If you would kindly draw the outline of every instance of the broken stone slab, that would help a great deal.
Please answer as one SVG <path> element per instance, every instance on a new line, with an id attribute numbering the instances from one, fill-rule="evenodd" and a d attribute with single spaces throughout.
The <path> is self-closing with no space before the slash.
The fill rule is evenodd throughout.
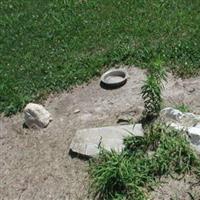
<path id="1" fill-rule="evenodd" d="M 168 123 L 166 124 L 173 128 L 179 131 L 184 131 L 181 133 L 185 134 L 186 133 L 187 138 L 191 145 L 197 152 L 198 153 L 200 153 L 200 127 L 198 123 L 196 126 L 189 127 L 185 126 L 183 126 L 179 123 L 178 122 L 176 123 Z"/>
<path id="2" fill-rule="evenodd" d="M 196 153 L 200 155 L 200 145 L 195 145 L 191 143 L 191 147 L 196 151 Z"/>
<path id="3" fill-rule="evenodd" d="M 162 110 L 161 109 L 160 115 L 161 119 L 166 120 L 164 121 L 169 120 L 173 120 L 178 121 L 182 118 L 183 114 L 182 112 L 176 109 L 169 107 L 166 108 Z"/>
<path id="4" fill-rule="evenodd" d="M 164 108 L 166 109 L 161 110 L 160 115 L 161 120 L 162 120 L 168 124 L 173 123 L 181 125 L 179 126 L 188 127 L 186 128 L 194 126 L 199 123 L 200 123 L 200 115 L 196 115 L 192 113 L 183 113 L 180 111 L 176 109 L 170 107 Z"/>
<path id="5" fill-rule="evenodd" d="M 199 153 L 200 153 L 200 115 L 197 115 L 189 112 L 183 113 L 180 111 L 176 109 L 169 107 L 164 109 L 160 112 L 160 119 L 166 123 L 166 124 L 175 129 L 179 131 L 183 131 L 185 132 L 190 143 L 193 148 Z"/>
<path id="6" fill-rule="evenodd" d="M 198 115 L 196 115 L 192 113 L 184 113 L 181 118 L 180 121 L 181 124 L 187 127 L 194 126 L 200 122 L 200 116 Z"/>
<path id="7" fill-rule="evenodd" d="M 144 131 L 141 124 L 137 124 L 133 125 L 114 126 L 106 127 L 94 128 L 78 130 L 75 135 L 72 141 L 70 146 L 70 150 L 71 152 L 79 154 L 83 156 L 92 157 L 96 156 L 99 152 L 101 147 L 109 151 L 114 150 L 120 153 L 123 150 L 124 146 L 123 141 L 124 137 L 126 137 L 132 135 L 137 136 L 141 136 L 141 138 L 144 134 Z"/>
<path id="8" fill-rule="evenodd" d="M 170 126 L 170 127 L 175 129 L 179 131 L 185 131 L 186 129 L 187 128 L 178 123 L 175 123 L 171 122 L 173 123 L 168 123 L 166 124 Z"/>
<path id="9" fill-rule="evenodd" d="M 187 133 L 188 133 L 191 144 L 191 146 L 195 149 L 198 154 L 200 154 L 200 127 L 190 127 L 189 129 L 188 127 Z"/>
<path id="10" fill-rule="evenodd" d="M 192 144 L 196 145 L 200 145 L 200 128 L 196 127 L 189 127 L 187 131 L 190 138 L 190 140 L 192 143 Z"/>
<path id="11" fill-rule="evenodd" d="M 47 127 L 47 126 L 52 119 L 51 115 L 42 105 L 33 103 L 30 103 L 25 107 L 24 112 L 25 125 L 29 128 L 43 128 Z"/>

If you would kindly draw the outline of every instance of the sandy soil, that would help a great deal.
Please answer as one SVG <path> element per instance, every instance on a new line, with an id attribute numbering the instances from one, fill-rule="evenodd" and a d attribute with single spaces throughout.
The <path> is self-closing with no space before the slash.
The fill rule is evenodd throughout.
<path id="1" fill-rule="evenodd" d="M 87 85 L 80 86 L 75 88 L 70 92 L 55 95 L 50 95 L 44 105 L 51 113 L 54 119 L 47 128 L 39 131 L 33 130 L 23 129 L 23 114 L 20 113 L 10 118 L 0 117 L 0 200 L 79 200 L 83 200 L 87 199 L 88 183 L 87 169 L 88 163 L 77 158 L 71 158 L 69 155 L 69 146 L 76 130 L 82 128 L 96 127 L 116 124 L 118 116 L 124 113 L 131 113 L 136 120 L 142 112 L 143 103 L 140 94 L 140 89 L 145 77 L 145 71 L 134 67 L 128 69 L 130 77 L 125 85 L 119 89 L 111 90 L 105 90 L 100 87 L 98 78 L 94 79 Z M 169 74 L 169 78 L 164 95 L 163 93 L 167 105 L 173 105 L 181 103 L 187 103 L 194 112 L 200 113 L 200 78 L 193 78 L 186 80 L 176 79 Z M 167 197 L 173 196 L 171 191 Z M 163 193 L 158 189 L 157 194 Z M 166 187 L 169 191 L 170 184 Z M 180 184 L 176 184 L 176 190 Z M 80 112 L 74 112 L 78 109 Z"/>
<path id="2" fill-rule="evenodd" d="M 177 177 L 177 179 L 173 178 L 174 179 L 167 177 L 162 177 L 160 181 L 162 183 L 152 192 L 151 193 L 151 200 L 200 200 L 200 184 L 199 180 L 196 180 L 194 176 L 188 175 L 187 174 L 184 178 L 180 177 Z"/>

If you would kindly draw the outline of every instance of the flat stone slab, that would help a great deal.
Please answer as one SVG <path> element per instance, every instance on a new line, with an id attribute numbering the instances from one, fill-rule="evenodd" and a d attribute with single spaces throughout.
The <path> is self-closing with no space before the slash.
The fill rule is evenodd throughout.
<path id="1" fill-rule="evenodd" d="M 99 152 L 101 147 L 109 151 L 114 150 L 118 152 L 121 152 L 124 147 L 123 142 L 124 137 L 131 136 L 129 135 L 140 136 L 144 136 L 144 132 L 141 124 L 137 124 L 133 125 L 114 126 L 106 127 L 94 128 L 78 130 L 75 135 L 72 141 L 70 146 L 70 150 L 75 153 L 85 156 L 92 157 L 96 156 Z"/>

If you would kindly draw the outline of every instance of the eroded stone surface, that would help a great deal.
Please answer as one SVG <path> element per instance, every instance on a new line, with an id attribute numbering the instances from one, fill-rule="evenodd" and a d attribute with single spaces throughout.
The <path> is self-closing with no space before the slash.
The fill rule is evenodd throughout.
<path id="1" fill-rule="evenodd" d="M 167 121 L 168 120 L 173 120 L 178 121 L 182 118 L 183 114 L 182 112 L 176 109 L 169 107 L 166 108 L 162 110 L 161 110 L 160 114 L 161 118 Z"/>
<path id="2" fill-rule="evenodd" d="M 179 110 L 169 107 L 162 110 L 160 116 L 163 121 L 171 127 L 177 130 L 182 131 L 180 130 L 186 131 L 189 137 L 188 137 L 190 141 L 192 146 L 199 152 L 200 152 L 200 115 L 197 115 L 193 113 L 183 113 L 180 111 Z"/>
<path id="3" fill-rule="evenodd" d="M 164 108 L 166 109 L 161 110 L 160 115 L 161 119 L 165 122 L 169 124 L 172 124 L 172 126 L 180 128 L 180 126 L 187 128 L 188 127 L 192 127 L 200 123 L 200 115 L 198 115 L 191 113 L 183 113 L 180 111 L 176 109 L 170 107 Z"/>
<path id="4" fill-rule="evenodd" d="M 181 118 L 180 121 L 181 124 L 187 127 L 194 126 L 198 123 L 200 122 L 200 116 L 198 115 L 196 115 L 192 113 L 184 113 Z"/>
<path id="5" fill-rule="evenodd" d="M 124 147 L 123 142 L 123 138 L 130 135 L 141 136 L 143 136 L 143 129 L 141 124 L 137 124 L 135 125 L 130 125 L 116 126 L 106 127 L 94 128 L 78 130 L 75 135 L 70 146 L 70 150 L 73 152 L 83 155 L 87 156 L 92 157 L 98 154 L 99 152 L 100 147 L 102 147 L 107 150 L 114 150 L 118 152 L 121 152 Z"/>
<path id="6" fill-rule="evenodd" d="M 29 128 L 45 128 L 49 123 L 52 119 L 51 115 L 43 106 L 39 104 L 30 103 L 25 107 L 24 111 L 24 115 L 25 123 Z"/>
<path id="7" fill-rule="evenodd" d="M 190 129 L 189 127 L 187 131 L 188 133 L 188 134 L 190 137 L 191 142 L 195 145 L 200 145 L 200 128 L 196 127 L 190 127 Z"/>
<path id="8" fill-rule="evenodd" d="M 195 126 L 195 127 L 200 128 L 200 123 L 197 123 Z"/>
<path id="9" fill-rule="evenodd" d="M 188 128 L 187 132 L 189 136 L 192 147 L 199 153 L 200 153 L 200 127 L 198 126 L 194 126 L 196 127 L 192 127 Z"/>
<path id="10" fill-rule="evenodd" d="M 177 130 L 182 131 L 182 130 L 185 131 L 186 129 L 187 128 L 178 123 L 172 123 L 174 122 L 170 123 L 167 123 L 169 126 Z"/>

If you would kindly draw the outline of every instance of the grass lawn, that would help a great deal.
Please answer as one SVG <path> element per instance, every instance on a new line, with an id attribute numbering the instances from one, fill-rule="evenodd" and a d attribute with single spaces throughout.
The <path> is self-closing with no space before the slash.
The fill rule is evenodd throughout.
<path id="1" fill-rule="evenodd" d="M 149 1 L 141 0 L 82 0 L 56 0 L 52 1 L 48 0 L 37 1 L 31 0 L 1 0 L 0 5 L 0 24 L 1 28 L 0 37 L 0 111 L 8 115 L 16 112 L 23 108 L 26 103 L 30 101 L 39 99 L 52 91 L 59 91 L 88 80 L 95 75 L 99 74 L 103 67 L 121 63 L 143 67 L 148 67 L 154 60 L 159 59 L 163 60 L 165 66 L 170 68 L 175 72 L 182 76 L 187 76 L 199 74 L 200 62 L 200 0 L 195 0 L 191 1 L 185 0 L 153 0 Z"/>

